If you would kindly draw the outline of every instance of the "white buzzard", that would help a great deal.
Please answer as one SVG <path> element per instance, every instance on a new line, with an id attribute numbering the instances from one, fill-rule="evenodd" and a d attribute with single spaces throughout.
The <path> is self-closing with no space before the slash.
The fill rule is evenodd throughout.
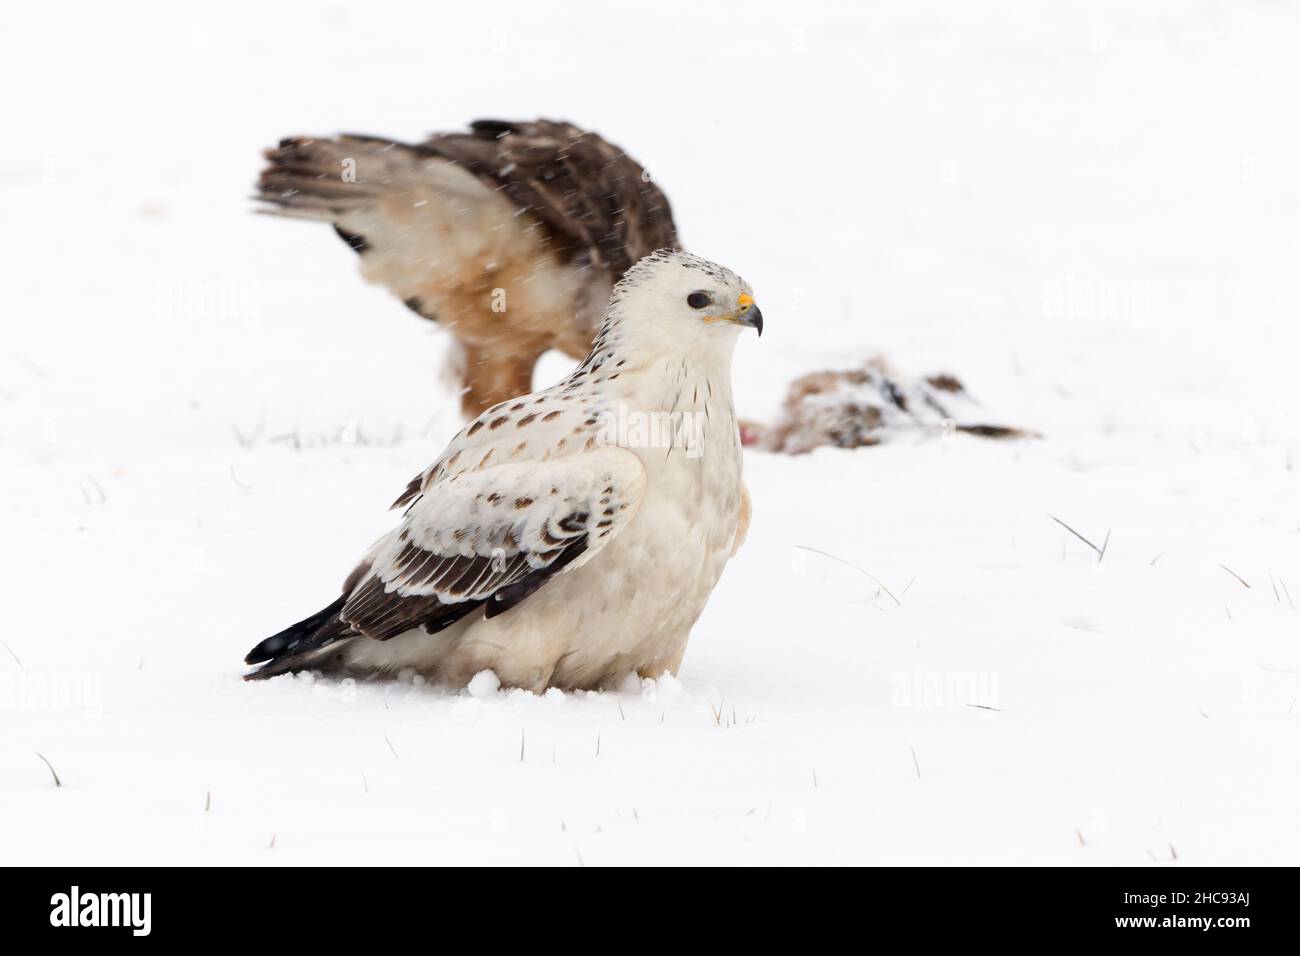
<path id="1" fill-rule="evenodd" d="M 413 670 L 433 680 L 461 684 L 488 667 L 507 685 L 532 689 L 609 687 L 631 674 L 650 677 L 678 670 L 693 625 L 747 527 L 749 511 L 731 385 L 731 359 L 741 326 L 763 329 L 750 286 L 731 271 L 687 253 L 663 250 L 639 261 L 616 286 L 588 357 L 556 386 L 497 405 L 464 426 L 435 464 L 414 479 L 393 507 L 408 506 L 400 525 L 375 544 L 345 582 L 342 595 L 321 611 L 258 644 L 246 658 L 258 679 L 309 668 L 363 674 Z"/>
<path id="2" fill-rule="evenodd" d="M 586 355 L 614 283 L 640 258 L 660 248 L 680 248 L 667 198 L 636 161 L 600 136 L 564 122 L 478 120 L 467 133 L 440 133 L 416 145 L 356 134 L 331 139 L 288 137 L 266 153 L 269 164 L 261 175 L 258 197 L 282 215 L 328 221 L 358 256 L 363 277 L 390 290 L 416 314 L 443 323 L 459 342 L 464 414 L 470 417 L 501 401 L 531 391 L 533 370 L 539 355 L 554 347 L 579 360 Z"/>

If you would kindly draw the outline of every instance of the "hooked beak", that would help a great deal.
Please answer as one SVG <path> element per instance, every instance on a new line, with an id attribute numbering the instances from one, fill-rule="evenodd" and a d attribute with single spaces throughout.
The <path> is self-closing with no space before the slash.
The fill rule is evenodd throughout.
<path id="1" fill-rule="evenodd" d="M 750 295 L 742 293 L 738 298 L 739 311 L 735 319 L 738 324 L 755 329 L 761 338 L 763 329 L 763 317 L 761 312 Z"/>

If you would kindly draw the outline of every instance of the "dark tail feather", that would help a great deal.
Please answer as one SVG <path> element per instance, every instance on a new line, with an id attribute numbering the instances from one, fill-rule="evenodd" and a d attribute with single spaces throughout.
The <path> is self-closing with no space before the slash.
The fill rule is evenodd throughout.
<path id="1" fill-rule="evenodd" d="M 394 174 L 391 164 L 397 159 L 401 168 L 407 170 L 422 157 L 420 148 L 377 138 L 361 136 L 345 136 L 338 138 L 288 137 L 264 153 L 267 163 L 260 175 L 257 199 L 267 204 L 273 213 L 298 218 L 334 221 L 340 216 L 372 205 L 393 189 L 388 182 Z M 341 236 L 359 253 L 365 251 L 363 237 L 351 237 L 340 231 Z M 358 159 L 364 164 L 361 175 L 346 180 L 342 174 L 349 165 L 355 170 Z"/>
<path id="2" fill-rule="evenodd" d="M 246 679 L 260 679 L 299 669 L 312 654 L 351 632 L 351 628 L 339 620 L 338 616 L 348 597 L 343 595 L 329 606 L 257 644 L 245 657 L 245 664 L 264 664 L 258 670 L 246 676 Z"/>

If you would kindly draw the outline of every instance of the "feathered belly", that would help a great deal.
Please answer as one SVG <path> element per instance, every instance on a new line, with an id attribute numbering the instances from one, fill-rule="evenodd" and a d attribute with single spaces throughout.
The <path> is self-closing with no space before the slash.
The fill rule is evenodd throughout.
<path id="1" fill-rule="evenodd" d="M 578 600 L 583 595 L 600 595 L 600 602 L 589 602 L 573 622 L 564 655 L 557 661 L 553 682 L 565 686 L 615 681 L 631 670 L 649 676 L 678 668 L 691 629 L 705 605 L 725 566 L 735 525 L 735 513 L 713 513 L 708 521 L 677 511 L 626 530 L 640 532 L 613 543 L 620 553 L 606 556 L 617 560 L 595 562 L 574 572 L 574 581 L 565 583 Z"/>
<path id="2" fill-rule="evenodd" d="M 494 670 L 505 684 L 540 690 L 546 687 L 591 688 L 615 684 L 630 672 L 651 676 L 678 669 L 692 627 L 723 571 L 736 529 L 739 503 L 739 476 L 728 490 L 711 482 L 707 488 L 692 480 L 692 494 L 684 494 L 661 476 L 630 525 L 592 561 L 556 577 L 520 607 L 492 619 L 477 618 L 444 643 L 441 635 L 425 639 L 442 644 L 435 670 L 438 677 L 460 683 L 486 667 Z"/>

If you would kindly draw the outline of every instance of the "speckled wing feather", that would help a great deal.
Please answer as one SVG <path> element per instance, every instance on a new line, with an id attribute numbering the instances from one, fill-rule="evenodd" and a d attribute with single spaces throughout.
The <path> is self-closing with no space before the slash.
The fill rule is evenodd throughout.
<path id="1" fill-rule="evenodd" d="M 459 163 L 508 196 L 518 208 L 539 219 L 549 232 L 553 249 L 564 257 L 607 270 L 617 279 L 637 260 L 659 248 L 680 248 L 667 196 L 651 180 L 645 169 L 621 149 L 596 134 L 567 123 L 542 119 L 528 122 L 478 120 L 469 125 L 472 132 L 436 134 L 421 144 L 425 149 Z"/>
<path id="2" fill-rule="evenodd" d="M 537 394 L 498 404 L 467 423 L 451 441 L 441 457 L 409 482 L 402 494 L 390 507 L 394 509 L 410 506 L 431 485 L 446 478 L 525 458 L 542 461 L 593 450 L 600 443 L 602 419 L 598 404 L 587 392 L 578 389 L 554 387 Z"/>
<path id="3" fill-rule="evenodd" d="M 435 633 L 481 605 L 489 617 L 509 609 L 544 584 L 551 575 L 592 560 L 635 514 L 645 486 L 645 470 L 634 454 L 620 448 L 600 448 L 544 462 L 517 461 L 452 475 L 427 487 L 406 513 L 400 527 L 379 541 L 353 576 L 339 619 L 361 634 L 383 640 L 418 626 Z"/>

